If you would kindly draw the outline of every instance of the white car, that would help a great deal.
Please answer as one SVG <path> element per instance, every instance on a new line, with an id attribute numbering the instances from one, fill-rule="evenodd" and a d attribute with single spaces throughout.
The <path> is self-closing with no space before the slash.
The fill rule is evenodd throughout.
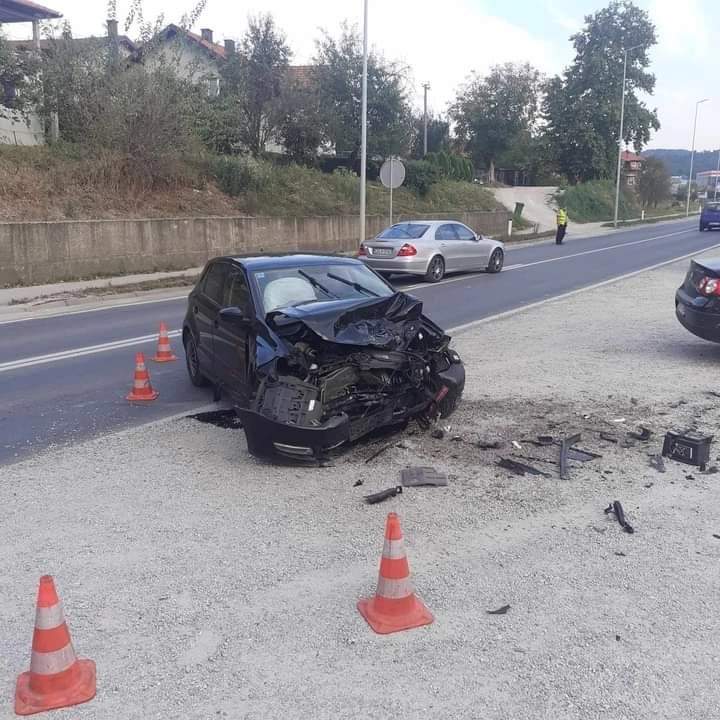
<path id="1" fill-rule="evenodd" d="M 496 274 L 502 270 L 504 262 L 504 246 L 502 242 L 477 234 L 461 222 L 443 220 L 399 222 L 381 232 L 375 239 L 366 241 L 360 246 L 358 257 L 371 268 L 384 275 L 405 274 L 423 276 L 427 282 L 439 282 L 448 272 L 485 271 Z"/>

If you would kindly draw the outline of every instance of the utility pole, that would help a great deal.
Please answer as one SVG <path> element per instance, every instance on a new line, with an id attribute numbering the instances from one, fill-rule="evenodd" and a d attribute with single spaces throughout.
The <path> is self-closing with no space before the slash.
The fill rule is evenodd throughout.
<path id="1" fill-rule="evenodd" d="M 686 205 L 686 217 L 689 217 L 689 212 L 693 172 L 695 148 L 696 133 L 699 105 L 708 101 L 708 98 L 696 101 L 696 103 L 693 130 L 691 155 L 690 166 L 690 172 L 688 181 Z"/>
<path id="2" fill-rule="evenodd" d="M 367 80 L 368 48 L 368 0 L 364 0 L 363 52 L 362 87 L 361 132 L 361 155 L 360 220 L 360 245 L 365 241 L 366 211 L 366 186 L 367 164 Z"/>
<path id="3" fill-rule="evenodd" d="M 720 150 L 718 150 L 718 160 L 716 172 L 715 181 L 714 200 L 717 200 L 718 187 L 718 183 L 720 180 Z"/>
<path id="4" fill-rule="evenodd" d="M 623 77 L 622 83 L 621 106 L 621 113 L 619 134 L 618 143 L 618 156 L 615 199 L 614 218 L 614 227 L 617 228 L 618 224 L 619 201 L 621 177 L 624 127 L 624 112 L 626 84 L 627 66 L 628 53 L 640 47 L 640 45 L 626 49 L 624 52 Z"/>
<path id="5" fill-rule="evenodd" d="M 424 90 L 424 109 L 423 120 L 424 128 L 423 151 L 423 157 L 427 156 L 428 148 L 428 123 L 427 100 L 427 95 L 430 88 L 430 84 L 425 81 L 422 86 Z"/>

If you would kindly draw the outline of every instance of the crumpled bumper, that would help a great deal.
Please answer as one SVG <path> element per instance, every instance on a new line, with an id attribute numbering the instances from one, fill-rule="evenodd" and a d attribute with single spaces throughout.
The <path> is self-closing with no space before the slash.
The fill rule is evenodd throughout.
<path id="1" fill-rule="evenodd" d="M 320 425 L 301 427 L 276 421 L 252 410 L 238 409 L 238 413 L 242 421 L 246 436 L 249 452 L 255 456 L 264 457 L 278 456 L 296 460 L 310 460 L 321 457 L 326 453 L 350 441 L 350 422 L 347 415 L 339 415 Z"/>

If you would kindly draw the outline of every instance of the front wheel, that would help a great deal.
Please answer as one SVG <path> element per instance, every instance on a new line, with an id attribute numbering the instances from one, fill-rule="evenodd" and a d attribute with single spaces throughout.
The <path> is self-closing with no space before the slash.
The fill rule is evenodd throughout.
<path id="1" fill-rule="evenodd" d="M 197 387 L 204 387 L 210 384 L 201 371 L 200 362 L 197 346 L 191 332 L 187 332 L 184 341 L 186 357 L 186 364 L 189 377 L 193 385 Z"/>
<path id="2" fill-rule="evenodd" d="M 437 254 L 431 260 L 425 275 L 425 281 L 427 282 L 436 283 L 443 279 L 445 272 L 445 264 L 443 258 Z"/>
<path id="3" fill-rule="evenodd" d="M 487 273 L 498 273 L 502 270 L 504 263 L 504 252 L 500 248 L 496 248 L 491 255 L 489 264 L 487 268 Z"/>
<path id="4" fill-rule="evenodd" d="M 699 231 L 702 232 L 707 229 L 705 225 L 701 223 L 699 226 Z"/>

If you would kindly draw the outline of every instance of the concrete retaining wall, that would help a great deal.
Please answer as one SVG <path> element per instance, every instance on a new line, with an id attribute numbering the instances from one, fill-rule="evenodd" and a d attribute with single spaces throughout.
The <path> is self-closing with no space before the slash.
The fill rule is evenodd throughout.
<path id="1" fill-rule="evenodd" d="M 220 255 L 274 253 L 302 251 L 335 253 L 357 249 L 358 219 L 352 216 L 329 216 L 296 218 L 245 217 L 10 223 L 0 223 L 0 286 L 39 284 L 129 273 L 178 270 L 202 265 L 210 258 Z M 504 234 L 510 212 L 469 212 L 455 214 L 439 214 L 432 217 L 458 220 L 485 234 Z M 387 224 L 387 217 L 370 215 L 367 219 L 367 237 L 373 237 Z"/>

